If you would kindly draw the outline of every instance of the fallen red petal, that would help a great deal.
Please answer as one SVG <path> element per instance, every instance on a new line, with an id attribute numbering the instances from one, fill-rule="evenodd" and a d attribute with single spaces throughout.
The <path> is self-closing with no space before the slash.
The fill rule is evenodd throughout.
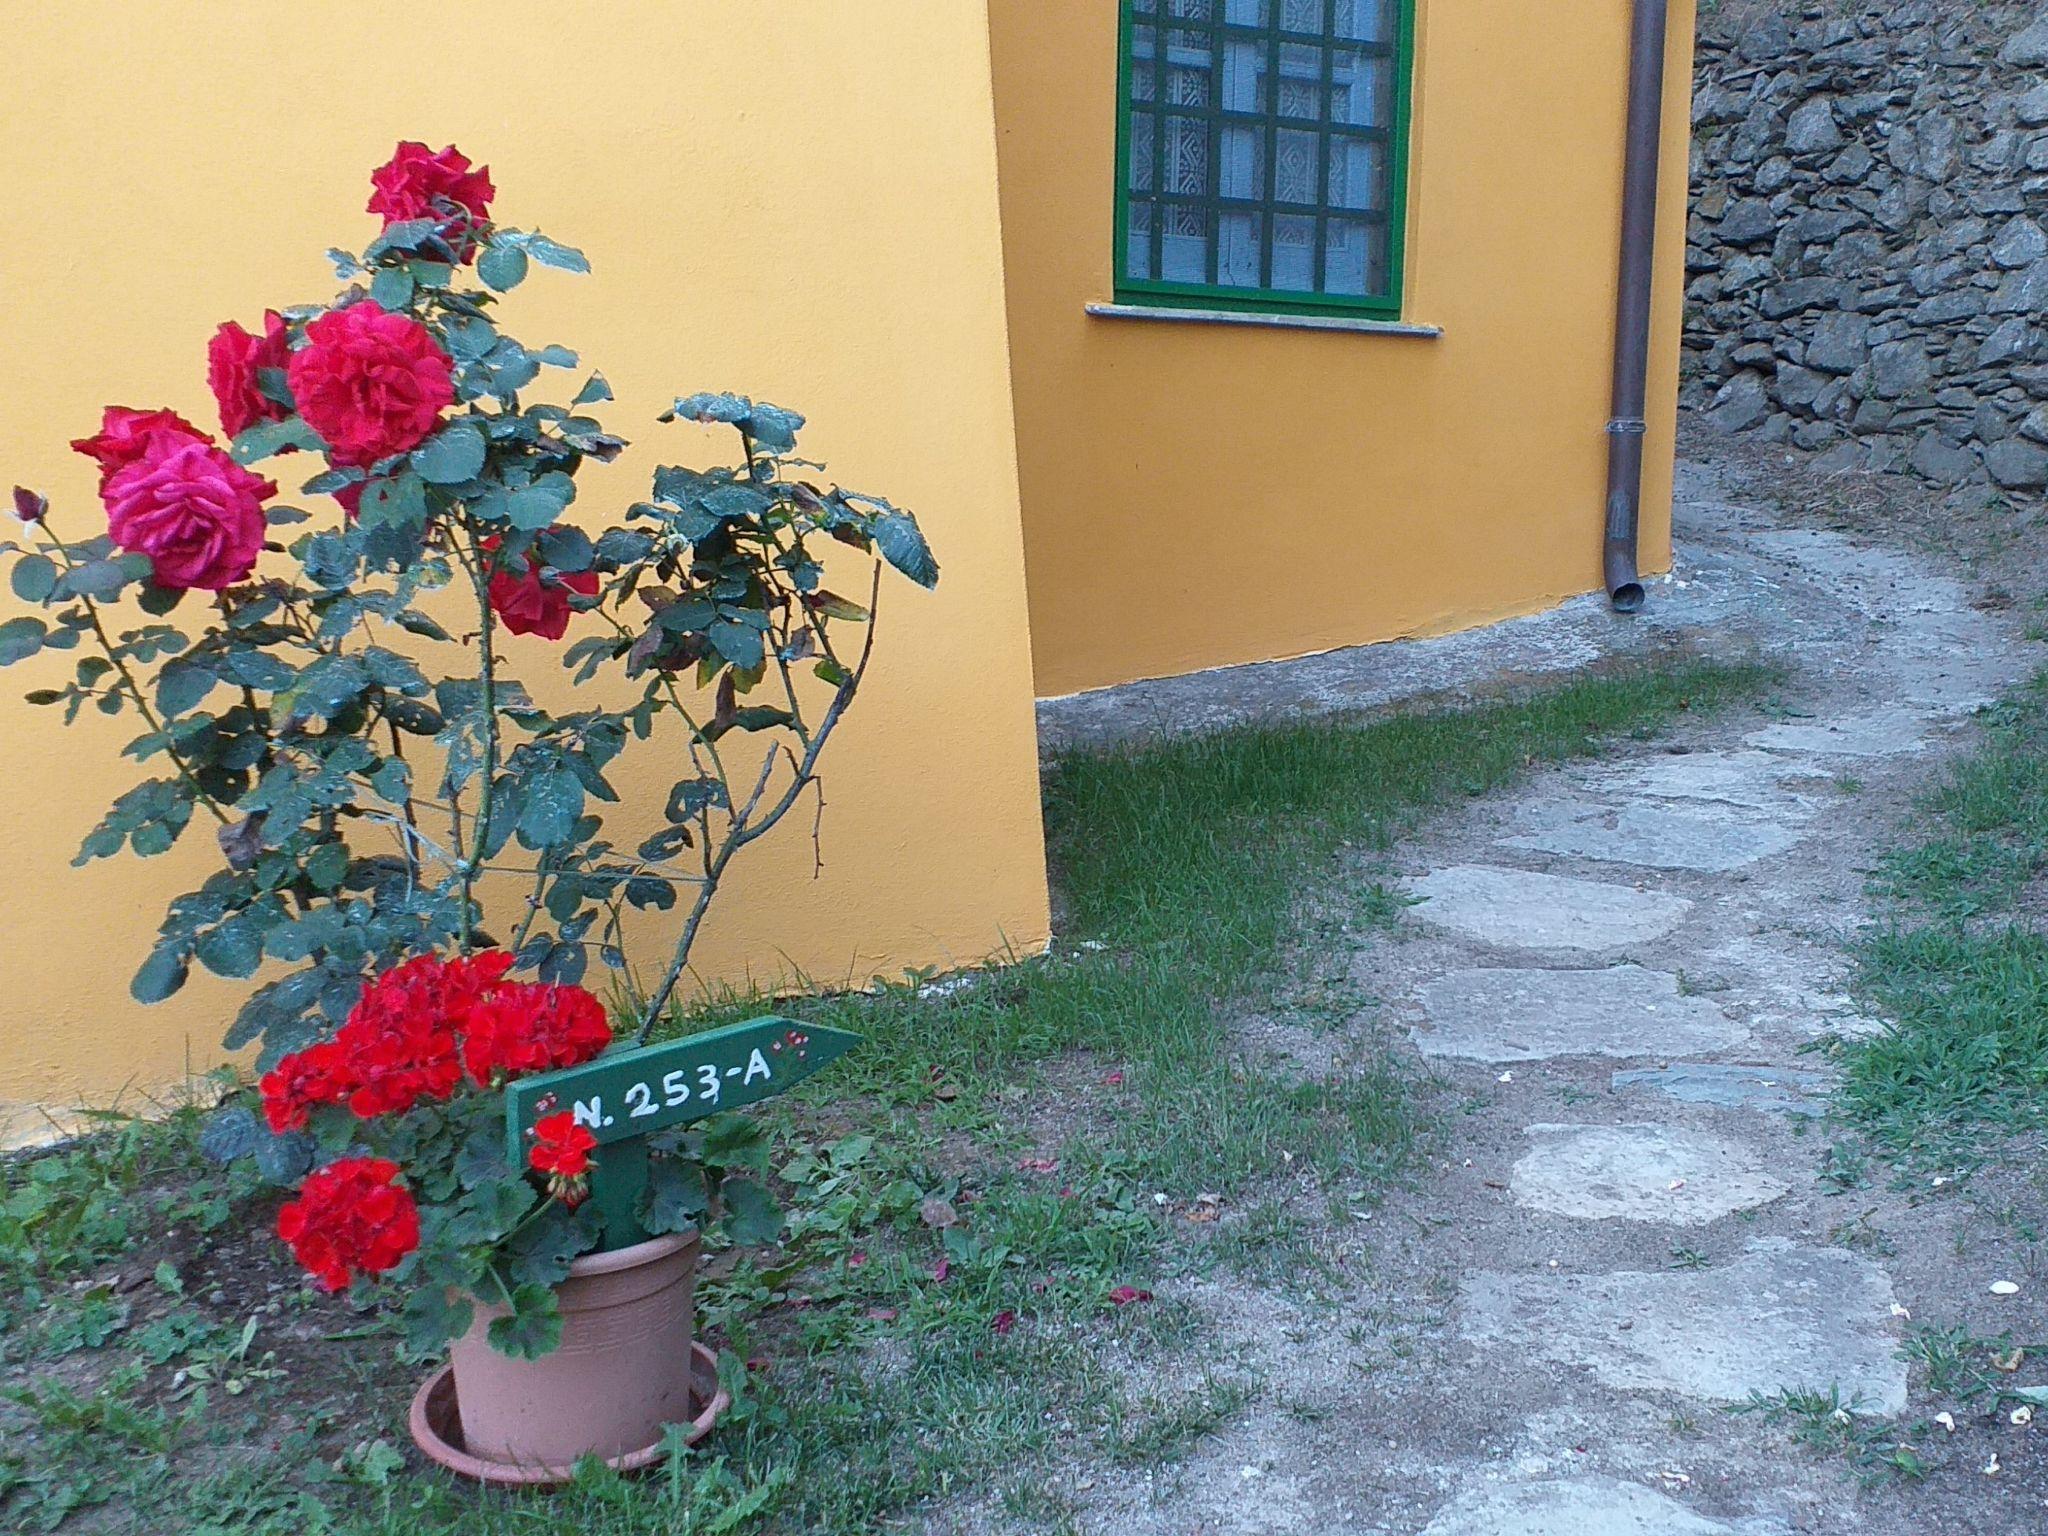
<path id="1" fill-rule="evenodd" d="M 1150 1291 L 1127 1285 L 1114 1288 L 1108 1295 L 1108 1299 L 1117 1306 L 1122 1306 L 1137 1302 L 1151 1301 L 1153 1296 Z"/>
<path id="2" fill-rule="evenodd" d="M 994 1332 L 1000 1335 L 1007 1335 L 1015 1325 L 1016 1317 L 1015 1312 L 1008 1310 L 1004 1310 L 996 1315 L 991 1322 L 991 1327 Z"/>

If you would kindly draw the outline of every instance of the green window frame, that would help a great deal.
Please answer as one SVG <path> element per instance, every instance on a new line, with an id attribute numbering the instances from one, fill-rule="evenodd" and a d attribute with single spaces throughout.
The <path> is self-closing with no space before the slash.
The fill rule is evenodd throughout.
<path id="1" fill-rule="evenodd" d="M 1120 0 L 1115 277 L 1119 302 L 1243 311 L 1397 318 L 1401 315 L 1415 0 Z"/>

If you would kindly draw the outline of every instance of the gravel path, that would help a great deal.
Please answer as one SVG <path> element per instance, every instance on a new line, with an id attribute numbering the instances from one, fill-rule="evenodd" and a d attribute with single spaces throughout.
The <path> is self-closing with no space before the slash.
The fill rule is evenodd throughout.
<path id="1" fill-rule="evenodd" d="M 1966 1202 L 1867 1185 L 1846 1201 L 1820 1181 L 1830 1072 L 1814 1041 L 1876 1028 L 1845 995 L 1841 936 L 1863 919 L 1866 874 L 1913 794 L 1971 732 L 1970 716 L 2035 666 L 2008 619 L 1972 607 L 1969 589 L 1921 558 L 1777 524 L 1698 465 L 1685 467 L 1679 581 L 1653 592 L 1650 622 L 1626 629 L 1586 603 L 1488 632 L 1239 673 L 1199 698 L 1183 683 L 1047 706 L 1066 739 L 1101 739 L 1161 723 L 1344 704 L 1496 672 L 1557 670 L 1604 654 L 1673 644 L 1782 652 L 1798 666 L 1787 716 L 1727 718 L 1552 772 L 1437 824 L 1402 852 L 1411 908 L 1399 931 L 1360 950 L 1354 972 L 1378 1006 L 1356 1027 L 1404 1034 L 1456 1105 L 1435 1181 L 1330 1234 L 1330 1252 L 1367 1279 L 1334 1318 L 1275 1292 L 1220 1284 L 1196 1299 L 1236 1343 L 1223 1358 L 1268 1382 L 1262 1403 L 1182 1469 L 1110 1480 L 1092 1495 L 1084 1528 L 1122 1533 L 1383 1533 L 1387 1536 L 2028 1536 L 2048 1530 L 2048 1475 L 2032 1434 L 1990 1414 L 1943 1477 L 1860 1488 L 1848 1461 L 1792 1445 L 1787 1428 L 1726 1408 L 1792 1388 L 1834 1392 L 1852 1416 L 1906 1412 L 1910 1378 L 1898 1350 L 1915 1314 L 2042 1338 L 2044 1276 L 2013 1298 L 1990 1298 L 1985 1277 L 2024 1263 L 2031 1249 Z"/>

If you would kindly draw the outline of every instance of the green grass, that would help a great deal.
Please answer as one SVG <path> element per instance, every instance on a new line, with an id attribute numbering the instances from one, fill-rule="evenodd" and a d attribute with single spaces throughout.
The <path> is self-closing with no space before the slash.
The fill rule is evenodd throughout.
<path id="1" fill-rule="evenodd" d="M 0 1262 L 11 1400 L 0 1401 L 0 1525 L 231 1532 L 671 1533 L 867 1531 L 913 1524 L 920 1505 L 988 1501 L 1016 1523 L 1060 1530 L 1074 1515 L 1049 1474 L 1076 1462 L 1103 1476 L 1175 1462 L 1272 1387 L 1236 1369 L 1175 1281 L 1214 1273 L 1299 1296 L 1349 1283 L 1323 1213 L 1370 1201 L 1429 1144 L 1429 1091 L 1383 1047 L 1349 964 L 1360 934 L 1399 913 L 1385 873 L 1399 839 L 1433 809 L 1503 787 L 1533 764 L 1568 759 L 1769 688 L 1769 670 L 1681 661 L 1434 714 L 1263 727 L 1062 760 L 1047 778 L 1047 830 L 1063 917 L 1056 952 L 940 987 L 928 979 L 783 1006 L 860 1032 L 867 1043 L 825 1077 L 768 1106 L 792 1228 L 782 1253 L 705 1276 L 699 1307 L 739 1395 L 711 1444 L 633 1483 L 597 1469 L 554 1495 L 485 1494 L 413 1468 L 382 1323 L 265 1280 L 290 1278 L 264 1231 L 276 1196 L 208 1172 L 196 1161 L 190 1114 L 0 1168 Z M 153 1253 L 175 1230 L 187 1248 L 153 1283 L 115 1292 L 76 1284 L 129 1255 Z M 204 1257 L 233 1238 L 243 1287 L 198 1279 Z M 1239 1044 L 1262 1028 L 1283 1030 L 1310 1071 Z M 1156 1299 L 1116 1305 L 1117 1286 L 1157 1291 Z M 941 1230 L 923 1215 L 935 1200 L 959 1216 Z"/>
<path id="2" fill-rule="evenodd" d="M 1912 1163 L 1973 1163 L 2005 1147 L 2000 1134 L 2048 1127 L 2048 941 L 2039 930 L 2041 881 L 2048 864 L 2048 681 L 2038 679 L 1992 714 L 1983 743 L 1955 766 L 1927 799 L 1907 842 L 1885 858 L 1874 885 L 1889 911 L 1857 944 L 1857 991 L 1893 1024 L 1884 1034 L 1843 1047 L 1845 1074 L 1840 1101 L 1851 1118 L 1889 1154 Z"/>

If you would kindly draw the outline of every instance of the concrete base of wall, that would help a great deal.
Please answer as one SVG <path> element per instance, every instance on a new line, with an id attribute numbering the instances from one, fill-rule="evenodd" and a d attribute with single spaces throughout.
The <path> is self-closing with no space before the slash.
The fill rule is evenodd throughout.
<path id="1" fill-rule="evenodd" d="M 1755 543 L 1756 532 L 1769 524 L 1765 513 L 1733 504 L 1717 471 L 1682 461 L 1674 517 L 1674 573 L 1649 582 L 1646 610 L 1634 616 L 1615 615 L 1599 593 L 1572 599 L 1548 611 L 1450 635 L 1347 648 L 1286 660 L 1218 669 L 1041 700 L 1037 705 L 1041 756 L 1265 720 L 1297 719 L 1304 715 L 1381 710 L 1431 698 L 1460 700 L 1575 669 L 1681 651 L 1733 656 L 1764 650 L 1810 628 L 1815 620 L 1775 577 L 1775 564 Z"/>

